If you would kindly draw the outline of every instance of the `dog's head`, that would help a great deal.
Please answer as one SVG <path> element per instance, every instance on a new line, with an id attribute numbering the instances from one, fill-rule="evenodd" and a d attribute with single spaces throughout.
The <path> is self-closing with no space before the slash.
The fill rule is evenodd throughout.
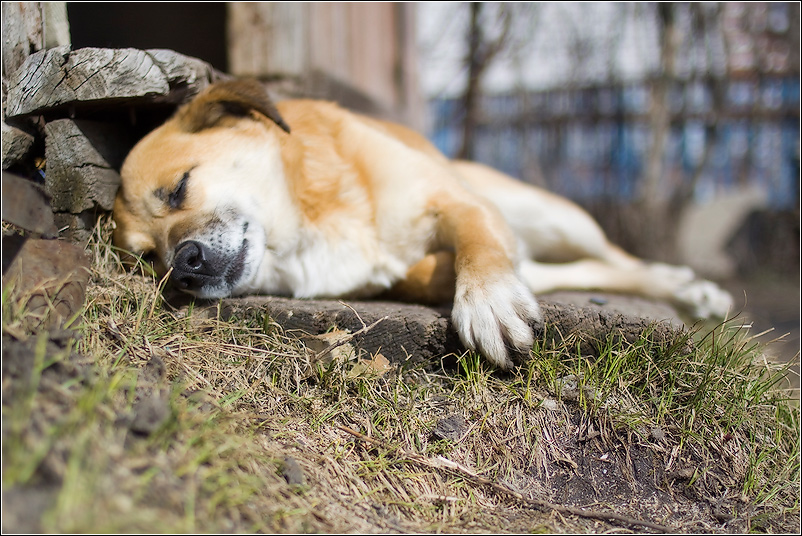
<path id="1" fill-rule="evenodd" d="M 290 131 L 261 85 L 254 81 L 239 80 L 214 84 L 178 110 L 172 118 L 142 139 L 129 153 L 121 169 L 122 183 L 114 205 L 115 230 L 113 239 L 116 246 L 127 252 L 151 257 L 158 272 L 171 271 L 171 279 L 177 287 L 199 297 L 221 297 L 253 291 L 270 239 L 273 224 L 287 214 L 289 197 L 284 179 L 280 146 Z"/>

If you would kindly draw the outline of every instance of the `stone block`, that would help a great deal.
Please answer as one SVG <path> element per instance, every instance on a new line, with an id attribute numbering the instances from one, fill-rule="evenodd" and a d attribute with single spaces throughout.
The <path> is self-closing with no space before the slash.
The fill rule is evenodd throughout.
<path id="1" fill-rule="evenodd" d="M 56 231 L 53 215 L 47 195 L 41 187 L 31 181 L 4 171 L 2 177 L 2 219 L 23 229 L 54 238 Z"/>
<path id="2" fill-rule="evenodd" d="M 90 276 L 88 258 L 83 249 L 74 244 L 59 240 L 30 239 L 25 242 L 20 251 L 3 276 L 3 291 L 16 310 L 24 310 L 25 314 L 21 318 L 21 329 L 29 330 L 59 327 L 67 320 L 80 311 L 84 303 L 86 287 Z"/>

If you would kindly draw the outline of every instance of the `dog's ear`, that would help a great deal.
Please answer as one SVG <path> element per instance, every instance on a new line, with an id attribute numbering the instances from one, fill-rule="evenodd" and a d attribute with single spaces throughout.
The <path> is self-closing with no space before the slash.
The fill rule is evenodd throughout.
<path id="1" fill-rule="evenodd" d="M 242 79 L 216 83 L 210 86 L 188 103 L 178 110 L 176 117 L 183 130 L 194 133 L 218 125 L 225 117 L 248 117 L 253 110 L 262 114 L 271 120 L 283 130 L 289 134 L 291 128 L 286 124 L 268 95 L 264 87 L 257 80 Z"/>

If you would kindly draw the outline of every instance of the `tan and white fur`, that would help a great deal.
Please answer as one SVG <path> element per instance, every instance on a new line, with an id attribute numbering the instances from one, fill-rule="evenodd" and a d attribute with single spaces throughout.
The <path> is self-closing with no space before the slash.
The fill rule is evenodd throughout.
<path id="1" fill-rule="evenodd" d="M 299 297 L 385 297 L 425 303 L 453 301 L 452 321 L 463 343 L 503 369 L 513 366 L 512 359 L 528 352 L 533 343 L 533 327 L 543 322 L 534 294 L 560 289 L 595 289 L 637 294 L 669 301 L 697 317 L 724 316 L 731 304 L 730 296 L 711 282 L 697 279 L 689 268 L 645 263 L 609 243 L 596 221 L 572 202 L 511 178 L 479 164 L 449 161 L 421 136 L 401 126 L 354 114 L 328 102 L 304 100 L 271 103 L 262 87 L 254 81 L 239 80 L 213 84 L 135 146 L 122 166 L 122 183 L 114 208 L 116 246 L 136 254 L 153 254 L 161 271 L 170 273 L 175 286 L 198 297 L 211 298 L 262 293 Z"/>

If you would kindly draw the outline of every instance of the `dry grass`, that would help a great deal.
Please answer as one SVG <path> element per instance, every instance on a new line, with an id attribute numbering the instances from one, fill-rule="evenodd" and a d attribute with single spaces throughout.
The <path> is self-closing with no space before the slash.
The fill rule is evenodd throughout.
<path id="1" fill-rule="evenodd" d="M 459 356 L 458 366 L 371 367 L 342 355 L 319 360 L 269 320 L 220 319 L 188 308 L 172 310 L 158 290 L 162 283 L 146 273 L 125 273 L 107 242 L 108 229 L 101 225 L 90 248 L 95 261 L 84 314 L 75 323 L 80 334 L 76 347 L 54 352 L 33 342 L 34 366 L 26 385 L 14 389 L 13 404 L 7 401 L 4 376 L 4 489 L 24 494 L 40 485 L 52 490 L 52 500 L 40 520 L 42 530 L 62 532 L 600 532 L 615 526 L 637 531 L 637 526 L 574 515 L 541 506 L 545 501 L 588 507 L 691 532 L 782 531 L 799 521 L 799 405 L 775 387 L 780 374 L 760 359 L 760 350 L 744 331 L 721 325 L 689 353 L 681 342 L 667 348 L 644 342 L 600 341 L 600 358 L 577 358 L 572 339 L 559 346 L 537 343 L 534 360 L 510 374 L 492 370 L 473 354 Z M 4 333 L 12 330 L 25 311 L 14 311 L 4 294 Z M 145 431 L 133 424 L 152 406 L 161 418 L 145 419 Z M 458 422 L 454 435 L 435 431 L 445 422 Z"/>

